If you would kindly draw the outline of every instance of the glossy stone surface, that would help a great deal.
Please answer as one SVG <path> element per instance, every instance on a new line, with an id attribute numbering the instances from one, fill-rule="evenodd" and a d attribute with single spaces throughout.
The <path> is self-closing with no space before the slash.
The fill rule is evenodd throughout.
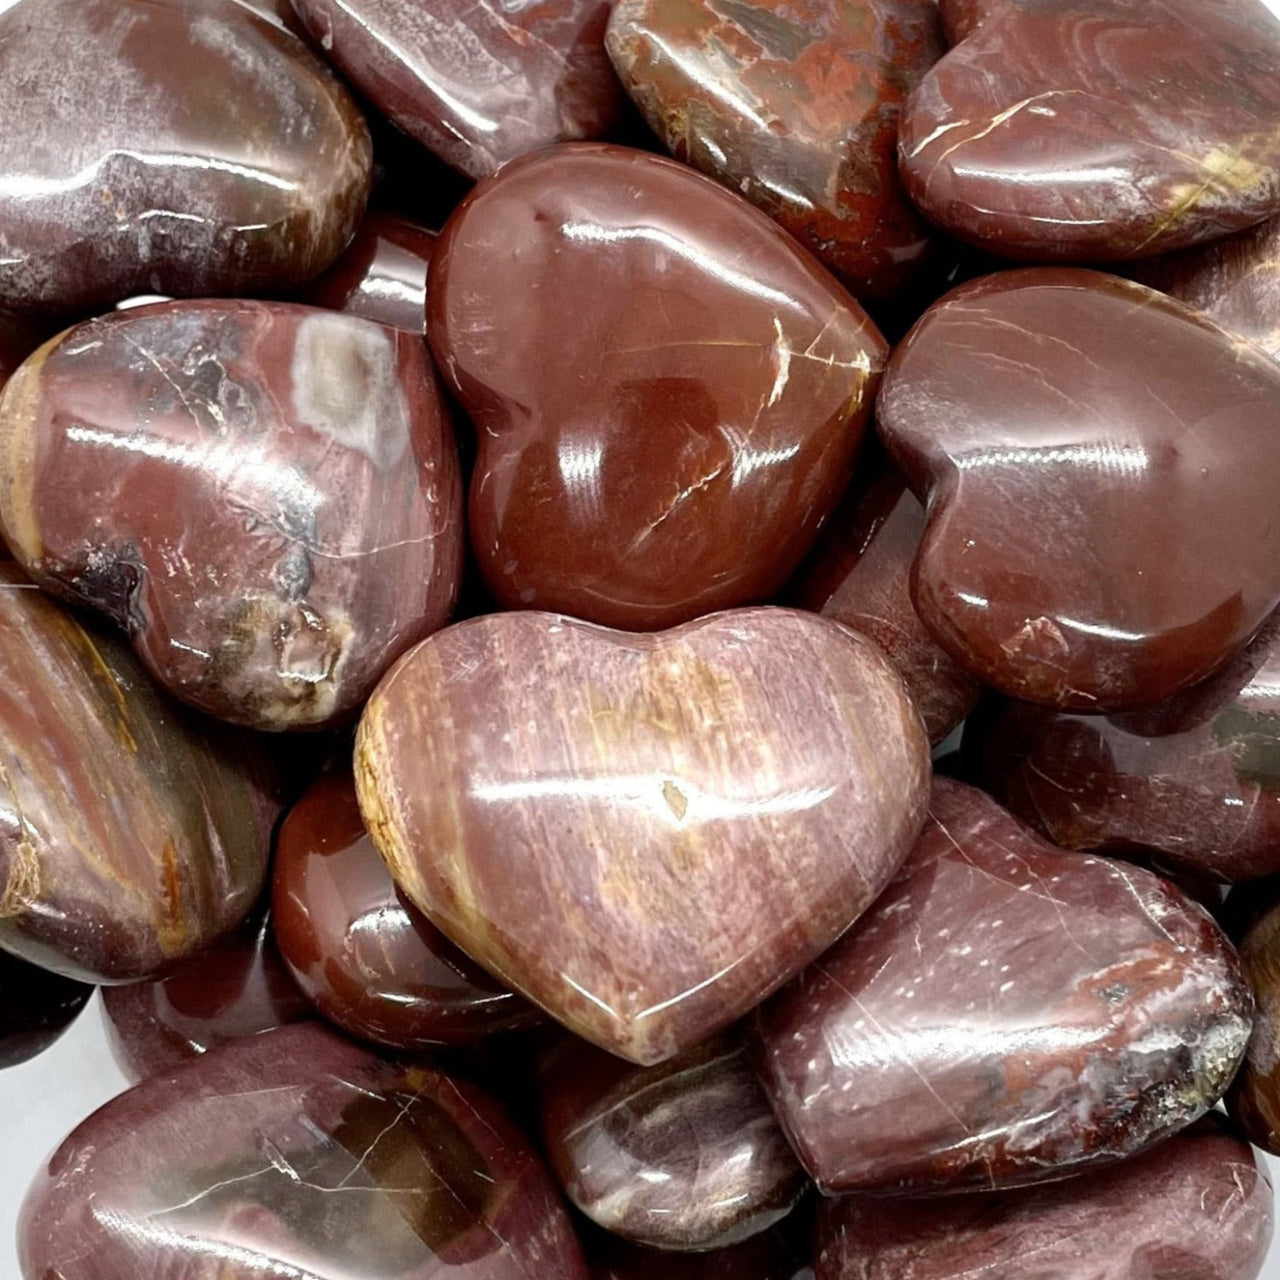
<path id="1" fill-rule="evenodd" d="M 328 272 L 306 291 L 309 302 L 419 334 L 424 333 L 427 274 L 437 234 L 404 218 L 384 213 L 370 213 L 347 250 Z"/>
<path id="2" fill-rule="evenodd" d="M 489 588 L 503 607 L 556 609 L 603 624 L 637 630 L 669 626 L 720 608 L 768 599 L 790 577 L 848 480 L 886 355 L 885 343 L 862 311 L 776 224 L 708 179 L 662 157 L 581 143 L 514 163 L 464 201 L 441 236 L 431 269 L 428 328 L 437 361 L 477 427 L 481 448 L 469 498 L 472 545 Z"/>
<path id="3" fill-rule="evenodd" d="M 981 688 L 934 639 L 917 614 L 910 593 L 911 570 L 927 523 L 923 507 L 892 468 L 877 468 L 863 475 L 847 494 L 821 536 L 808 565 L 789 595 L 797 606 L 817 611 L 866 635 L 881 647 L 902 677 L 932 742 L 942 742 L 965 718 L 977 703 Z"/>
<path id="4" fill-rule="evenodd" d="M 70 599 L 101 610 L 127 630 L 142 661 L 170 691 L 215 716 L 265 729 L 317 728 L 349 717 L 398 655 L 447 620 L 456 597 L 462 562 L 461 481 L 450 423 L 423 344 L 416 336 L 350 316 L 284 303 L 202 301 L 165 304 L 110 315 L 73 329 L 32 357 L 11 380 L 0 403 L 0 524 L 16 555 L 39 582 Z"/>
<path id="5" fill-rule="evenodd" d="M 954 658 L 985 682 L 1016 698 L 1093 713 L 1152 704 L 1202 679 L 1238 653 L 1280 601 L 1280 524 L 1274 520 L 1273 474 L 1280 463 L 1280 370 L 1259 351 L 1234 340 L 1187 308 L 1138 285 L 1094 272 L 1048 268 L 1000 273 L 958 288 L 928 311 L 893 357 L 878 405 L 879 432 L 918 496 L 929 498 L 930 520 L 915 568 L 913 591 L 920 617 Z"/>
<path id="6" fill-rule="evenodd" d="M 1254 902 L 1257 917 L 1244 934 L 1239 950 L 1256 1000 L 1255 1024 L 1246 1059 L 1234 1083 L 1228 1102 L 1228 1109 L 1253 1143 L 1280 1155 L 1280 884 L 1259 887 Z"/>
<path id="7" fill-rule="evenodd" d="M 362 216 L 370 180 L 371 149 L 368 132 L 349 94 L 297 39 L 234 0 L 43 0 L 15 5 L 0 16 L 0 112 L 7 123 L 0 140 L 0 291 L 8 308 L 82 313 L 139 293 L 218 296 L 286 290 L 313 278 L 338 256 Z"/>
<path id="8" fill-rule="evenodd" d="M 461 623 L 425 641 L 388 676 L 366 707 L 357 738 L 356 775 L 362 812 L 400 887 L 456 944 L 585 1039 L 643 1066 L 665 1060 L 733 1022 L 827 948 L 876 896 L 903 860 L 923 818 L 929 772 L 925 735 L 896 675 L 871 643 L 826 619 L 777 608 L 731 611 L 658 635 L 629 635 L 543 612 L 501 614 Z"/>
<path id="9" fill-rule="evenodd" d="M 1174 249 L 1251 226 L 1280 210 L 1280 26 L 1264 4 L 1197 0 L 1023 0 L 991 8 L 978 27 L 931 70 L 906 103 L 899 136 L 902 171 L 908 193 L 930 219 L 961 239 L 1004 257 L 1092 262 L 1122 260 Z"/>
<path id="10" fill-rule="evenodd" d="M 528 1280 L 534 1276 L 586 1280 L 585 1266 L 551 1181 L 521 1135 L 484 1093 L 432 1069 L 389 1063 L 311 1023 L 233 1042 L 166 1077 L 154 1078 L 108 1103 L 71 1134 L 38 1175 L 21 1211 L 19 1253 L 24 1280 L 223 1280 L 251 1275 L 256 1280 L 405 1280 Z"/>
<path id="11" fill-rule="evenodd" d="M 312 1007 L 292 979 L 273 942 L 269 919 L 263 915 L 157 979 L 102 989 L 102 1006 L 109 1047 L 118 1066 L 133 1083 L 166 1072 L 231 1040 L 263 1032 L 311 1017 Z"/>
<path id="12" fill-rule="evenodd" d="M 549 1160 L 573 1204 L 601 1227 L 637 1243 L 661 1249 L 700 1250 L 727 1247 L 768 1229 L 787 1215 L 808 1184 L 762 1092 L 738 1036 L 732 1033 L 711 1039 L 658 1066 L 638 1069 L 579 1040 L 567 1040 L 553 1051 L 542 1073 L 542 1129 Z"/>
<path id="13" fill-rule="evenodd" d="M 607 0 L 442 0 L 427 6 L 416 0 L 293 0 L 301 19 L 335 65 L 395 124 L 455 168 L 476 179 L 491 175 L 507 160 L 558 142 L 604 136 L 619 122 L 623 97 L 602 44 L 611 6 Z"/>
<path id="14" fill-rule="evenodd" d="M 820 1205 L 816 1280 L 1017 1280 L 1252 1280 L 1258 1276 L 1273 1232 L 1273 1194 L 1269 1177 L 1249 1147 L 1208 1116 L 1183 1134 L 1135 1159 L 1088 1176 L 1012 1193 L 967 1195 L 924 1201 L 829 1200 Z"/>
<path id="15" fill-rule="evenodd" d="M 299 986 L 327 1018 L 353 1035 L 394 1047 L 418 1050 L 434 1044 L 465 1044 L 494 1033 L 519 1029 L 541 1020 L 541 1013 L 504 988 L 459 950 L 401 896 L 364 827 L 350 775 L 336 775 L 319 780 L 289 813 L 278 834 L 273 872 L 273 922 L 282 953 Z"/>
<path id="16" fill-rule="evenodd" d="M 672 4 L 667 0 L 618 0 L 605 42 L 621 79 L 652 128 L 675 155 L 742 194 L 773 217 L 843 279 L 858 297 L 888 298 L 917 280 L 930 263 L 931 231 L 902 193 L 897 164 L 898 119 L 904 99 L 944 51 L 935 0 L 873 0 L 857 6 L 835 0 L 756 0 L 727 4 L 714 0 Z"/>
<path id="17" fill-rule="evenodd" d="M 93 993 L 93 987 L 45 970 L 0 951 L 0 1069 L 18 1065 L 35 1057 L 53 1044 L 78 1016 Z"/>
<path id="18" fill-rule="evenodd" d="M 1104 717 L 1069 713 L 1014 702 L 995 710 L 965 743 L 985 788 L 1060 847 L 1076 850 L 1147 849 L 1167 864 L 1221 881 L 1249 880 L 1280 872 L 1280 617 L 1273 617 L 1241 656 L 1208 681 L 1153 707 Z"/>
<path id="19" fill-rule="evenodd" d="M 803 1255 L 779 1228 L 738 1245 L 707 1252 L 683 1253 L 656 1250 L 599 1234 L 601 1238 L 586 1241 L 591 1280 L 813 1280 L 813 1273 Z"/>
<path id="20" fill-rule="evenodd" d="M 1131 1156 L 1168 1137 L 1213 1106 L 1229 1084 L 1248 1042 L 1253 1004 L 1238 957 L 1212 920 L 1179 890 L 1138 867 L 1061 852 L 1046 844 L 981 792 L 947 779 L 935 779 L 928 823 L 900 875 L 855 928 L 757 1015 L 756 1029 L 762 1079 L 802 1161 L 823 1191 L 907 1194 L 1008 1187 L 1048 1180 Z"/>
<path id="21" fill-rule="evenodd" d="M 0 948 L 88 983 L 141 979 L 201 949 L 245 919 L 265 880 L 271 829 L 279 806 L 259 745 L 245 735 L 191 716 L 157 690 L 126 646 L 56 606 L 12 566 L 0 566 L 0 868 Z"/>

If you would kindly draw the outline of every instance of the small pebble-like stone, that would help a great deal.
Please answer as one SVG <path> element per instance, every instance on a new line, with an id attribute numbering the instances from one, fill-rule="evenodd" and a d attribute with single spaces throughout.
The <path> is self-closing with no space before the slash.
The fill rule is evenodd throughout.
<path id="1" fill-rule="evenodd" d="M 1020 1191 L 904 1201 L 824 1200 L 819 1210 L 816 1280 L 1036 1280 L 1256 1280 L 1273 1234 L 1273 1193 L 1269 1176 L 1250 1148 L 1211 1115 L 1151 1152 L 1093 1174 Z"/>
<path id="2" fill-rule="evenodd" d="M 313 1010 L 277 952 L 265 914 L 154 980 L 102 988 L 102 1009 L 108 1043 L 113 1059 L 132 1083 L 166 1072 L 229 1041 L 309 1018 Z"/>
<path id="3" fill-rule="evenodd" d="M 16 556 L 42 586 L 101 611 L 127 631 L 145 665 L 177 696 L 218 717 L 268 730 L 326 726 L 350 717 L 397 656 L 448 619 L 458 591 L 463 549 L 459 463 L 448 416 L 423 343 L 415 335 L 334 312 L 282 303 L 202 301 L 164 304 L 116 313 L 74 328 L 35 354 L 11 379 L 0 402 L 0 524 Z"/>
<path id="4" fill-rule="evenodd" d="M 551 1052 L 542 1072 L 542 1127 L 548 1159 L 573 1203 L 598 1225 L 635 1243 L 670 1250 L 704 1250 L 727 1247 L 768 1229 L 787 1215 L 808 1184 L 759 1086 L 738 1036 L 732 1033 L 711 1039 L 656 1067 L 636 1068 L 582 1041 L 568 1039 Z"/>
<path id="5" fill-rule="evenodd" d="M 393 1047 L 415 1051 L 439 1044 L 469 1044 L 491 1034 L 524 1028 L 542 1020 L 542 1013 L 505 989 L 456 947 L 399 894 L 362 821 L 351 776 L 338 774 L 319 780 L 288 814 L 278 834 L 273 872 L 273 925 L 283 956 L 300 987 L 325 1017 L 353 1035 Z"/>
<path id="6" fill-rule="evenodd" d="M 620 122 L 623 95 L 602 45 L 611 5 L 605 0 L 439 0 L 427 6 L 419 0 L 293 0 L 300 18 L 338 68 L 397 126 L 460 171 L 476 179 L 491 175 L 507 160 L 558 142 L 604 136 Z"/>
<path id="7" fill-rule="evenodd" d="M 70 1135 L 37 1176 L 20 1213 L 19 1258 L 25 1280 L 228 1280 L 442 1280 L 451 1276 L 479 1280 L 586 1280 L 585 1264 L 551 1180 L 524 1139 L 496 1105 L 474 1087 L 429 1068 L 389 1063 L 311 1023 L 236 1041 L 163 1077 L 155 1077 L 108 1103 Z"/>
<path id="8" fill-rule="evenodd" d="M 900 139 L 902 170 L 908 193 L 930 219 L 961 239 L 1004 257 L 1092 262 L 1122 260 L 1175 249 L 1250 226 L 1280 211 L 1280 26 L 1264 3 L 1213 0 L 1021 0 L 1012 4 L 966 6 L 952 17 L 954 31 L 973 30 L 925 76 L 904 109 Z"/>
<path id="9" fill-rule="evenodd" d="M 858 297 L 889 298 L 919 280 L 931 262 L 931 230 L 902 193 L 897 161 L 898 120 L 904 98 L 944 51 L 935 0 L 871 0 L 855 5 L 839 0 L 751 0 L 741 3 L 701 0 L 675 5 L 666 0 L 618 0 L 605 42 L 623 83 L 656 133 L 676 156 L 741 193 L 772 216 L 845 281 Z"/>
<path id="10" fill-rule="evenodd" d="M 912 582 L 916 608 L 937 639 L 968 671 L 1013 697 L 1090 713 L 1153 704 L 1199 681 L 1239 653 L 1280 601 L 1280 523 L 1274 519 L 1273 475 L 1280 464 L 1280 368 L 1179 303 L 1134 283 L 1077 269 L 1045 268 L 1001 273 L 958 288 L 929 310 L 894 354 L 877 408 L 880 435 L 931 513 Z"/>
<path id="11" fill-rule="evenodd" d="M 965 743 L 985 788 L 1060 848 L 1097 851 L 1145 849 L 1168 865 L 1218 881 L 1239 882 L 1280 872 L 1280 617 L 1273 617 L 1239 658 L 1205 682 L 1153 707 L 1107 716 L 1068 713 L 1014 702 L 986 714 Z"/>
<path id="12" fill-rule="evenodd" d="M 38 967 L 0 951 L 0 1069 L 15 1066 L 34 1058 L 52 1045 L 79 1015 L 94 992 L 93 987 Z"/>
<path id="13" fill-rule="evenodd" d="M 756 1048 L 766 1090 L 804 1165 L 823 1191 L 910 1194 L 1004 1188 L 1059 1178 L 1133 1155 L 1170 1136 L 1215 1105 L 1235 1074 L 1249 1038 L 1253 1003 L 1239 959 L 1211 918 L 1177 889 L 1138 867 L 1056 851 L 979 791 L 939 777 L 923 834 L 898 877 L 853 930 L 756 1015 Z"/>
<path id="14" fill-rule="evenodd" d="M 1253 1143 L 1275 1154 L 1280 1154 L 1280 885 L 1273 882 L 1251 894 L 1257 916 L 1244 935 L 1239 950 L 1256 1000 L 1255 1024 L 1246 1057 L 1228 1099 L 1228 1109 Z"/>
<path id="15" fill-rule="evenodd" d="M 81 314 L 138 293 L 213 296 L 280 291 L 305 283 L 334 261 L 356 228 L 367 198 L 372 157 L 368 131 L 350 96 L 299 40 L 233 0 L 41 0 L 16 5 L 0 15 L 0 111 L 7 124 L 0 138 L 0 296 L 8 308 Z"/>
<path id="16" fill-rule="evenodd" d="M 418 334 L 425 332 L 425 307 L 428 270 L 437 234 L 404 218 L 382 213 L 369 213 L 348 249 L 329 271 L 308 289 L 306 301 Z"/>
<path id="17" fill-rule="evenodd" d="M 614 627 L 655 630 L 722 608 L 768 600 L 791 575 L 846 486 L 885 358 L 885 342 L 861 310 L 776 224 L 717 184 L 669 160 L 616 147 L 580 143 L 514 163 L 464 201 L 442 233 L 431 268 L 427 327 L 440 367 L 477 427 L 481 447 L 470 496 L 471 544 L 489 588 L 502 607 L 554 609 Z"/>
<path id="18" fill-rule="evenodd" d="M 877 467 L 864 475 L 847 494 L 821 536 L 810 561 L 790 594 L 792 602 L 852 627 L 877 643 L 899 672 L 934 744 L 944 741 L 976 705 L 982 688 L 936 642 L 917 614 L 910 593 L 910 573 L 927 523 L 924 508 L 893 469 Z"/>
<path id="19" fill-rule="evenodd" d="M 259 745 L 248 736 L 196 718 L 159 692 L 124 644 L 57 607 L 12 566 L 0 568 L 0 948 L 83 982 L 122 982 L 144 978 L 202 949 L 243 922 L 261 891 L 266 874 L 271 830 L 278 810 L 273 777 Z"/>
<path id="20" fill-rule="evenodd" d="M 585 1039 L 643 1066 L 665 1060 L 736 1020 L 828 947 L 878 894 L 905 857 L 924 817 L 929 769 L 924 730 L 895 673 L 871 643 L 825 618 L 778 608 L 730 611 L 657 635 L 620 633 L 548 613 L 499 614 L 458 624 L 424 642 L 397 666 L 369 700 L 357 737 L 356 776 L 362 812 L 399 886 L 455 943 Z"/>

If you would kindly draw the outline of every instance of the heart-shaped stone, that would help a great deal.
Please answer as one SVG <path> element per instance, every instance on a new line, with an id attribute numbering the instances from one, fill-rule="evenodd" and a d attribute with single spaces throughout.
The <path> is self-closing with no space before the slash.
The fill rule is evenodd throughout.
<path id="1" fill-rule="evenodd" d="M 755 1032 L 762 1080 L 801 1160 L 823 1191 L 915 1194 L 1004 1188 L 1055 1179 L 1133 1155 L 1168 1137 L 1214 1106 L 1232 1079 L 1249 1039 L 1253 1002 L 1238 956 L 1209 916 L 1179 890 L 1139 867 L 1056 851 L 978 790 L 938 777 L 923 834 L 895 881 L 851 932 L 757 1014 Z"/>
<path id="2" fill-rule="evenodd" d="M 914 575 L 914 601 L 926 625 L 964 667 L 1013 697 L 1086 711 L 1117 710 L 1156 702 L 1208 676 L 1242 649 L 1280 601 L 1280 522 L 1275 519 L 1274 477 L 1280 470 L 1280 366 L 1180 304 L 1133 283 L 1073 268 L 1005 272 L 961 287 L 930 309 L 895 354 L 877 409 L 881 434 L 918 495 L 928 495 L 930 518 Z"/>
<path id="3" fill-rule="evenodd" d="M 979 25 L 931 70 L 907 102 L 901 125 L 901 165 L 909 195 L 931 219 L 960 238 L 1004 257 L 1093 262 L 1123 260 L 1173 249 L 1244 228 L 1280 211 L 1280 24 L 1263 3 L 1227 0 L 1019 0 L 973 12 Z"/>
<path id="4" fill-rule="evenodd" d="M 623 82 L 651 126 L 674 155 L 743 194 L 776 219 L 862 297 L 890 298 L 919 279 L 933 260 L 931 231 L 902 193 L 897 162 L 898 120 L 904 98 L 944 52 L 935 0 L 871 0 L 857 5 L 838 0 L 692 0 L 684 5 L 661 0 L 621 0 L 615 6 L 605 43 Z"/>
<path id="5" fill-rule="evenodd" d="M 478 427 L 480 450 L 470 498 L 471 545 L 490 590 L 503 607 L 553 609 L 612 626 L 641 629 L 671 626 L 717 609 L 768 600 L 787 580 L 846 486 L 888 348 L 858 305 L 777 224 L 717 184 L 673 161 L 616 147 L 580 143 L 514 162 L 464 200 L 439 239 L 429 280 L 428 330 L 440 367 Z"/>
<path id="6" fill-rule="evenodd" d="M 357 739 L 357 786 L 369 830 L 402 889 L 457 945 L 584 1038 L 642 1065 L 662 1061 L 732 1022 L 828 947 L 873 900 L 897 868 L 918 831 L 927 796 L 928 752 L 921 724 L 896 674 L 871 643 L 826 619 L 785 609 L 726 612 L 659 635 L 633 635 L 535 611 L 497 615 L 457 624 L 420 645 L 383 681 L 366 708 Z"/>

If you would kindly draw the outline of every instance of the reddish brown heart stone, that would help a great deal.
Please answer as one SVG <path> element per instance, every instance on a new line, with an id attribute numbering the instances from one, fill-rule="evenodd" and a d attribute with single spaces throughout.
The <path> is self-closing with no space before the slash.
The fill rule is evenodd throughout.
<path id="1" fill-rule="evenodd" d="M 777 225 L 720 186 L 672 161 L 615 147 L 580 144 L 515 162 L 464 201 L 440 238 L 431 268 L 428 329 L 441 368 L 478 428 L 481 449 L 469 499 L 472 546 L 491 592 L 503 607 L 556 609 L 611 626 L 648 630 L 772 596 L 792 573 L 847 483 L 887 348 L 867 316 Z"/>
<path id="2" fill-rule="evenodd" d="M 1253 1003 L 1238 957 L 1210 917 L 1173 886 L 1140 868 L 1062 852 L 1046 844 L 981 792 L 939 777 L 923 834 L 898 877 L 853 930 L 757 1014 L 756 1043 L 765 1088 L 802 1161 L 823 1191 L 913 1194 L 1015 1186 L 1049 1180 L 1133 1155 L 1168 1137 L 1215 1105 L 1234 1075 L 1248 1041 Z"/>
<path id="3" fill-rule="evenodd" d="M 1147 1154 L 1090 1175 L 1012 1193 L 967 1195 L 924 1201 L 825 1200 L 820 1205 L 816 1280 L 1060 1280 L 1256 1280 L 1273 1232 L 1273 1195 L 1270 1178 L 1250 1148 L 1213 1117 L 1208 1117 Z"/>
<path id="4" fill-rule="evenodd" d="M 1184 306 L 1141 286 L 1097 273 L 1058 268 L 1006 272 L 960 287 L 928 311 L 894 355 L 877 408 L 880 433 L 917 494 L 928 499 L 930 518 L 914 574 L 914 600 L 923 621 L 955 659 L 985 682 L 1016 698 L 1093 713 L 1152 704 L 1208 676 L 1240 651 L 1280 601 L 1280 522 L 1274 519 L 1273 477 L 1280 465 L 1280 369 L 1259 351 L 1234 339 Z"/>
<path id="5" fill-rule="evenodd" d="M 1280 23 L 1262 3 L 1219 0 L 1018 0 L 1017 4 L 985 5 L 960 13 L 958 31 L 980 16 L 983 21 L 926 75 L 904 108 L 900 141 L 902 169 L 908 193 L 928 217 L 961 239 L 1004 257 L 1094 262 L 1126 259 L 1174 249 L 1248 227 L 1280 211 Z"/>
<path id="6" fill-rule="evenodd" d="M 455 625 L 420 645 L 379 686 L 363 715 L 357 741 L 357 787 L 372 836 L 401 888 L 455 943 L 584 1038 L 644 1066 L 667 1059 L 736 1020 L 831 944 L 877 895 L 904 858 L 923 816 L 929 768 L 923 728 L 895 673 L 868 640 L 816 616 L 776 608 L 722 613 L 660 635 L 632 635 L 536 611 L 496 615 Z"/>
<path id="7" fill-rule="evenodd" d="M 920 278 L 931 262 L 931 231 L 902 193 L 897 164 L 898 119 L 904 98 L 943 52 L 935 0 L 872 0 L 855 6 L 838 0 L 695 0 L 683 5 L 660 0 L 618 0 L 605 43 L 624 84 L 654 130 L 675 155 L 744 195 L 783 225 L 862 297 L 891 298 Z"/>
<path id="8" fill-rule="evenodd" d="M 623 97 L 602 44 L 611 6 L 605 0 L 437 0 L 428 6 L 419 0 L 293 0 L 301 19 L 335 65 L 396 125 L 454 167 L 476 179 L 493 174 L 505 161 L 557 142 L 604 136 L 619 122 Z"/>
<path id="9" fill-rule="evenodd" d="M 176 695 L 217 716 L 263 729 L 317 727 L 348 718 L 399 654 L 447 620 L 456 596 L 462 561 L 461 486 L 455 442 L 428 356 L 418 337 L 350 316 L 281 303 L 211 301 L 164 304 L 110 315 L 71 330 L 33 356 L 11 380 L 0 403 L 0 521 L 14 553 L 43 586 L 102 611 L 127 630 L 146 666 Z"/>
<path id="10" fill-rule="evenodd" d="M 369 190 L 371 149 L 368 131 L 350 96 L 299 40 L 233 0 L 43 0 L 6 9 L 0 22 L 0 257 L 0 294 L 7 307 L 82 314 L 139 293 L 217 296 L 287 290 L 307 282 L 337 258 L 361 218 Z"/>

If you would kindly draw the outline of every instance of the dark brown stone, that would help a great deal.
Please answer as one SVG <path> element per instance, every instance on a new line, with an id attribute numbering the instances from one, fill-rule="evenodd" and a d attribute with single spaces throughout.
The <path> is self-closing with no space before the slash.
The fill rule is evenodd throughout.
<path id="1" fill-rule="evenodd" d="M 1273 1234 L 1273 1196 L 1270 1178 L 1251 1150 L 1213 1117 L 1207 1117 L 1182 1134 L 1142 1156 L 1087 1176 L 1014 1192 L 958 1196 L 926 1201 L 868 1201 L 856 1198 L 824 1201 L 819 1210 L 817 1280 L 1056 1280 L 1256 1280 Z"/>
<path id="2" fill-rule="evenodd" d="M 289 289 L 314 277 L 337 257 L 356 227 L 368 195 L 371 155 L 369 135 L 350 96 L 299 40 L 233 0 L 41 0 L 9 8 L 0 18 L 0 110 L 6 123 L 0 139 L 0 296 L 8 307 L 66 313 L 103 307 L 136 293 L 219 296 Z"/>
<path id="3" fill-rule="evenodd" d="M 727 1247 L 765 1231 L 788 1215 L 808 1183 L 770 1109 L 737 1035 L 731 1033 L 705 1042 L 657 1067 L 634 1067 L 579 1040 L 568 1038 L 549 1055 L 541 1075 L 543 1137 L 550 1162 L 572 1202 L 599 1226 L 641 1245 L 670 1250 L 703 1250 Z"/>
<path id="4" fill-rule="evenodd" d="M 314 728 L 339 722 L 353 713 L 397 656 L 447 620 L 457 594 L 462 559 L 461 481 L 450 423 L 423 344 L 416 336 L 351 316 L 283 303 L 201 301 L 164 304 L 114 314 L 79 326 L 40 350 L 11 380 L 0 403 L 0 522 L 15 554 L 43 586 L 104 613 L 127 630 L 143 663 L 177 696 L 221 718 L 265 729 Z"/>
<path id="5" fill-rule="evenodd" d="M 933 259 L 930 229 L 902 193 L 897 164 L 898 119 L 904 99 L 943 52 L 936 0 L 755 0 L 727 3 L 722 0 L 618 0 L 605 42 L 624 84 L 654 130 L 673 154 L 742 194 L 783 225 L 862 297 L 891 299 L 923 276 Z"/>
<path id="6" fill-rule="evenodd" d="M 396 125 L 459 170 L 475 178 L 491 175 L 507 160 L 558 142 L 604 136 L 618 123 L 623 96 L 602 45 L 610 10 L 609 0 L 443 0 L 425 6 L 420 0 L 293 0 L 301 19 L 338 68 Z"/>
<path id="7" fill-rule="evenodd" d="M 399 894 L 362 821 L 352 779 L 346 773 L 319 780 L 289 813 L 278 834 L 273 875 L 273 923 L 280 948 L 298 984 L 324 1016 L 351 1034 L 392 1047 L 414 1050 L 440 1044 L 468 1044 L 491 1034 L 524 1028 L 542 1020 L 542 1013 L 508 991 L 460 951 Z"/>
<path id="8" fill-rule="evenodd" d="M 787 609 L 729 611 L 659 635 L 614 632 L 549 613 L 508 613 L 457 624 L 423 643 L 383 682 L 366 708 L 357 738 L 356 775 L 361 806 L 375 842 L 401 888 L 456 944 L 584 1038 L 643 1066 L 667 1059 L 733 1022 L 827 948 L 877 895 L 904 858 L 922 819 L 929 773 L 924 731 L 896 675 L 871 643 L 829 620 Z"/>
<path id="9" fill-rule="evenodd" d="M 1274 883 L 1258 889 L 1255 900 L 1256 918 L 1245 933 L 1239 950 L 1256 1000 L 1255 1024 L 1245 1061 L 1236 1079 L 1228 1101 L 1228 1108 L 1252 1142 L 1275 1154 L 1280 1154 L 1280 884 Z"/>
<path id="10" fill-rule="evenodd" d="M 52 1045 L 79 1015 L 94 991 L 93 987 L 45 970 L 13 956 L 0 952 L 0 1069 L 15 1066 L 34 1058 Z"/>
<path id="11" fill-rule="evenodd" d="M 580 143 L 514 163 L 464 201 L 443 232 L 431 267 L 429 334 L 441 368 L 478 428 L 480 451 L 469 502 L 472 545 L 490 590 L 503 607 L 553 609 L 612 626 L 638 630 L 669 626 L 720 608 L 769 599 L 794 571 L 849 479 L 887 349 L 860 308 L 775 223 L 713 182 L 666 159 L 614 147 Z"/>
<path id="12" fill-rule="evenodd" d="M 925 831 L 896 880 L 853 930 L 756 1015 L 757 1052 L 767 1092 L 803 1163 L 823 1191 L 904 1194 L 1004 1188 L 1054 1179 L 1133 1155 L 1172 1135 L 1215 1105 L 1231 1080 L 1249 1041 L 1252 1001 L 1238 957 L 1208 915 L 1171 885 L 1135 866 L 1061 852 L 1046 844 L 981 792 L 946 779 L 936 779 Z"/>
<path id="13" fill-rule="evenodd" d="M 864 474 L 845 497 L 823 533 L 806 568 L 790 594 L 793 602 L 855 629 L 880 645 L 902 677 L 934 744 L 941 742 L 961 723 L 977 703 L 981 688 L 936 642 L 915 611 L 910 592 L 911 571 L 926 525 L 925 510 L 893 469 L 876 467 Z"/>
<path id="14" fill-rule="evenodd" d="M 1274 519 L 1273 477 L 1280 464 L 1280 369 L 1259 351 L 1230 337 L 1196 313 L 1144 287 L 1098 273 L 1062 268 L 1006 272 L 960 287 L 928 311 L 893 357 L 877 407 L 880 433 L 918 496 L 928 497 L 930 518 L 912 581 L 916 608 L 939 642 L 967 669 L 1013 698 L 1102 713 L 1157 702 L 1202 679 L 1239 653 L 1280 601 L 1280 523 Z"/>
<path id="15" fill-rule="evenodd" d="M 803 1253 L 782 1229 L 775 1229 L 738 1245 L 701 1253 L 676 1253 L 652 1249 L 598 1233 L 585 1239 L 592 1280 L 813 1280 L 813 1274 Z"/>
<path id="16" fill-rule="evenodd" d="M 271 830 L 278 806 L 259 746 L 246 735 L 193 717 L 157 690 L 126 646 L 58 608 L 12 566 L 0 566 L 0 865 L 0 947 L 65 975 L 91 982 L 124 982 L 148 976 L 200 950 L 238 925 L 248 914 L 265 880 Z"/>
<path id="17" fill-rule="evenodd" d="M 982 21 L 930 71 L 907 102 L 899 141 L 907 191 L 928 217 L 961 239 L 1005 257 L 1092 262 L 1123 260 L 1166 251 L 1246 228 L 1280 211 L 1280 24 L 1264 4 L 1235 0 L 1020 0 L 1013 4 L 964 6 L 957 29 Z"/>
<path id="18" fill-rule="evenodd" d="M 107 988 L 102 990 L 102 1005 L 108 1043 L 116 1063 L 133 1083 L 166 1072 L 226 1042 L 309 1018 L 313 1008 L 293 980 L 276 949 L 265 914 L 157 979 Z"/>
<path id="19" fill-rule="evenodd" d="M 19 1258 L 25 1280 L 179 1280 L 299 1280 L 433 1280 L 453 1274 L 487 1280 L 587 1280 L 585 1265 L 551 1181 L 527 1143 L 495 1104 L 475 1088 L 432 1069 L 388 1063 L 311 1023 L 232 1042 L 165 1077 L 155 1077 L 107 1104 L 72 1133 L 38 1174 L 21 1212 Z"/>

